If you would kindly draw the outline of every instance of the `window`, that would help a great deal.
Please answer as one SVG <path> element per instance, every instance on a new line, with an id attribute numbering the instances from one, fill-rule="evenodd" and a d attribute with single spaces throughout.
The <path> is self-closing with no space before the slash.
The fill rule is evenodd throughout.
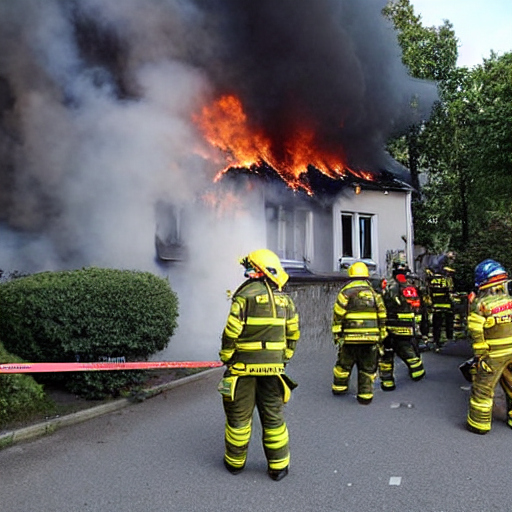
<path id="1" fill-rule="evenodd" d="M 266 210 L 267 227 L 268 245 L 281 259 L 297 261 L 310 261 L 312 256 L 312 212 L 305 208 L 298 208 L 267 205 Z"/>
<path id="2" fill-rule="evenodd" d="M 374 230 L 373 215 L 361 214 L 353 212 L 341 212 L 341 263 L 343 268 L 355 260 L 372 260 L 374 247 Z"/>
<path id="3" fill-rule="evenodd" d="M 184 236 L 187 227 L 186 218 L 186 213 L 184 208 L 167 203 L 159 202 L 156 206 L 157 225 L 155 237 L 156 248 L 159 259 L 166 261 L 178 261 L 186 259 L 186 247 L 184 241 Z"/>
<path id="4" fill-rule="evenodd" d="M 353 229 L 352 231 L 353 215 L 351 214 L 342 214 L 342 256 L 347 257 L 354 258 L 353 245 Z"/>
<path id="5" fill-rule="evenodd" d="M 359 239 L 360 259 L 372 259 L 372 216 L 359 216 Z"/>

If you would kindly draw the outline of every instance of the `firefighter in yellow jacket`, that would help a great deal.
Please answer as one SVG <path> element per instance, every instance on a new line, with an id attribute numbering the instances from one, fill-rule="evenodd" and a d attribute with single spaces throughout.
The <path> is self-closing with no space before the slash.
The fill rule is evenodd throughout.
<path id="1" fill-rule="evenodd" d="M 357 400 L 362 404 L 368 404 L 372 401 L 374 380 L 376 376 L 378 360 L 382 342 L 386 335 L 386 311 L 382 297 L 379 293 L 374 290 L 369 280 L 369 274 L 367 266 L 362 262 L 356 262 L 347 269 L 350 281 L 341 288 L 334 306 L 332 328 L 334 342 L 338 349 L 338 355 L 336 364 L 333 369 L 333 376 L 332 392 L 336 395 L 347 394 L 352 369 L 356 364 L 358 372 L 358 383 Z"/>
<path id="2" fill-rule="evenodd" d="M 507 290 L 508 275 L 502 265 L 490 258 L 480 263 L 475 269 L 475 284 L 478 290 L 476 297 L 472 302 L 468 322 L 468 326 L 472 339 L 473 349 L 476 360 L 476 370 L 473 378 L 467 418 L 467 428 L 472 432 L 485 435 L 491 428 L 494 393 L 496 383 L 500 382 L 505 392 L 507 400 L 507 423 L 512 429 L 512 374 L 509 367 L 512 363 L 512 299 Z"/>
<path id="3" fill-rule="evenodd" d="M 289 278 L 276 254 L 265 248 L 252 252 L 239 262 L 245 267 L 246 280 L 234 293 L 227 323 L 222 335 L 222 347 L 219 354 L 227 368 L 219 387 L 226 416 L 224 465 L 231 473 L 236 474 L 244 469 L 251 432 L 254 407 L 257 407 L 263 430 L 263 445 L 268 465 L 268 474 L 274 480 L 280 480 L 287 475 L 290 461 L 289 436 L 283 413 L 283 405 L 289 400 L 291 390 L 297 385 L 285 373 L 285 366 L 294 353 L 295 347 L 300 335 L 298 315 L 292 299 L 281 290 Z"/>

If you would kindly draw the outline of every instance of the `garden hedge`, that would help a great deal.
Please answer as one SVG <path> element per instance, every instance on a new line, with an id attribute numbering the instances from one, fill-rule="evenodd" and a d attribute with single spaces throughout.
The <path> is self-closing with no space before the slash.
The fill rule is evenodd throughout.
<path id="1" fill-rule="evenodd" d="M 178 310 L 178 300 L 168 281 L 149 272 L 93 268 L 77 270 L 38 273 L 0 284 L 0 330 L 5 347 L 10 352 L 28 361 L 39 362 L 98 361 L 114 358 L 123 358 L 127 361 L 143 360 L 166 347 L 177 326 Z M 140 372 L 113 371 L 109 372 L 75 372 L 60 376 L 65 382 L 68 389 L 78 394 L 92 398 L 100 398 L 109 394 L 117 394 L 119 390 L 140 380 Z"/>

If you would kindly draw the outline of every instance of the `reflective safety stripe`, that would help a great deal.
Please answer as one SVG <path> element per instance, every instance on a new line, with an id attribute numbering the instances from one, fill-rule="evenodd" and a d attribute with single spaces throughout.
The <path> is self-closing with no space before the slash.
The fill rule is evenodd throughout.
<path id="1" fill-rule="evenodd" d="M 221 361 L 226 362 L 230 360 L 233 355 L 235 350 L 233 349 L 223 349 L 221 350 L 220 350 L 219 354 Z"/>
<path id="2" fill-rule="evenodd" d="M 508 336 L 510 337 L 496 338 L 486 337 L 486 341 L 492 349 L 493 348 L 503 348 L 507 346 L 511 351 L 512 349 L 512 337 Z"/>
<path id="3" fill-rule="evenodd" d="M 425 370 L 423 369 L 413 372 L 411 372 L 411 378 L 415 379 L 416 378 L 420 377 L 421 375 L 425 374 Z"/>
<path id="4" fill-rule="evenodd" d="M 296 341 L 298 340 L 300 336 L 299 323 L 299 318 L 297 313 L 293 318 L 287 320 L 286 323 L 286 336 L 289 340 Z"/>
<path id="5" fill-rule="evenodd" d="M 345 315 L 346 311 L 346 309 L 341 306 L 337 301 L 334 306 L 334 313 L 338 315 L 338 316 L 342 316 Z"/>
<path id="6" fill-rule="evenodd" d="M 378 327 L 365 327 L 361 328 L 356 327 L 352 328 L 345 328 L 344 331 L 346 333 L 376 333 L 380 332 L 380 328 Z"/>
<path id="7" fill-rule="evenodd" d="M 291 341 L 298 341 L 298 340 L 300 337 L 300 331 L 298 330 L 294 332 L 288 332 L 287 335 L 287 339 Z"/>
<path id="8" fill-rule="evenodd" d="M 267 364 L 247 363 L 237 362 L 230 366 L 231 374 L 238 375 L 278 375 L 284 373 L 284 363 Z"/>
<path id="9" fill-rule="evenodd" d="M 225 334 L 232 338 L 236 338 L 242 333 L 244 325 L 239 319 L 231 315 L 229 315 L 225 329 Z"/>
<path id="10" fill-rule="evenodd" d="M 285 360 L 289 360 L 294 355 L 294 351 L 293 349 L 287 348 L 286 350 L 285 348 L 284 356 Z"/>
<path id="11" fill-rule="evenodd" d="M 286 320 L 285 318 L 258 317 L 248 317 L 246 321 L 246 325 L 269 326 L 285 326 Z"/>
<path id="12" fill-rule="evenodd" d="M 342 330 L 342 325 L 341 325 L 336 324 L 332 326 L 332 332 L 335 333 L 340 333 Z"/>
<path id="13" fill-rule="evenodd" d="M 299 325 L 299 318 L 298 313 L 291 318 L 286 321 L 288 328 L 292 329 L 294 328 L 298 329 Z"/>
<path id="14" fill-rule="evenodd" d="M 400 319 L 414 319 L 415 315 L 414 311 L 409 313 L 398 313 L 397 316 Z"/>
<path id="15" fill-rule="evenodd" d="M 333 369 L 333 374 L 335 378 L 341 379 L 345 379 L 350 376 L 350 372 L 344 370 L 339 366 L 335 365 Z"/>
<path id="16" fill-rule="evenodd" d="M 287 348 L 286 342 L 282 341 L 275 342 L 269 341 L 264 342 L 260 341 L 248 342 L 241 342 L 237 341 L 236 344 L 237 350 L 252 351 L 260 350 L 264 349 L 269 350 L 283 350 Z"/>
<path id="17" fill-rule="evenodd" d="M 348 320 L 358 320 L 371 319 L 375 319 L 377 318 L 377 314 L 374 310 L 373 312 L 357 312 L 347 313 L 345 318 Z"/>
<path id="18" fill-rule="evenodd" d="M 365 333 L 361 334 L 348 334 L 344 335 L 344 339 L 345 343 L 357 342 L 360 343 L 374 343 L 380 341 L 380 336 L 378 335 L 363 334 Z"/>
<path id="19" fill-rule="evenodd" d="M 494 347 L 491 344 L 490 348 L 489 353 L 493 355 L 490 357 L 497 358 L 510 356 L 511 352 L 511 350 L 510 346 L 501 349 Z"/>
<path id="20" fill-rule="evenodd" d="M 263 440 L 264 446 L 272 450 L 277 450 L 283 448 L 287 444 L 289 440 L 289 436 L 286 424 L 284 424 L 276 428 L 269 428 L 264 430 Z"/>
<path id="21" fill-rule="evenodd" d="M 290 460 L 290 456 L 288 454 L 288 456 L 282 459 L 273 460 L 269 460 L 269 468 L 273 470 L 277 470 L 277 471 L 285 469 L 289 464 Z"/>
<path id="22" fill-rule="evenodd" d="M 226 441 L 232 445 L 238 447 L 242 447 L 246 446 L 249 442 L 251 434 L 251 421 L 248 424 L 242 427 L 238 428 L 233 427 L 226 423 L 225 434 Z"/>
<path id="23" fill-rule="evenodd" d="M 407 336 L 413 335 L 413 328 L 411 327 L 402 327 L 388 326 L 387 329 L 390 333 L 400 335 L 409 335 Z"/>

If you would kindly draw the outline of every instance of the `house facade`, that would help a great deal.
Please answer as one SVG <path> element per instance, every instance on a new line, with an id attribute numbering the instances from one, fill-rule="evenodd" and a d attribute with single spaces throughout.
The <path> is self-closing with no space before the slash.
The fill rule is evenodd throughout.
<path id="1" fill-rule="evenodd" d="M 318 197 L 283 191 L 278 200 L 271 198 L 265 198 L 265 223 L 267 247 L 277 253 L 287 268 L 299 268 L 303 265 L 314 274 L 320 274 L 344 271 L 354 262 L 360 260 L 365 261 L 373 273 L 386 274 L 390 256 L 398 251 L 404 251 L 412 267 L 413 259 L 413 237 L 411 203 L 412 190 L 406 183 L 382 184 L 359 182 L 352 182 L 332 193 Z"/>
<path id="2" fill-rule="evenodd" d="M 249 193 L 246 187 L 237 191 L 238 195 L 251 203 L 251 224 L 258 227 L 252 234 L 255 246 L 266 246 L 278 255 L 286 268 L 292 272 L 303 270 L 317 275 L 343 272 L 354 262 L 360 260 L 366 262 L 372 273 L 385 275 L 391 254 L 404 250 L 409 262 L 413 263 L 413 239 L 411 205 L 412 190 L 410 186 L 395 179 L 382 180 L 378 182 L 352 179 L 326 181 L 327 187 L 319 187 L 312 193 L 307 193 L 303 190 L 293 190 L 281 182 L 263 183 L 258 178 L 244 176 L 252 184 Z M 161 207 L 161 217 L 166 221 L 159 223 L 166 228 L 157 233 L 157 253 L 160 260 L 175 261 L 183 260 L 187 254 L 187 208 Z"/>

